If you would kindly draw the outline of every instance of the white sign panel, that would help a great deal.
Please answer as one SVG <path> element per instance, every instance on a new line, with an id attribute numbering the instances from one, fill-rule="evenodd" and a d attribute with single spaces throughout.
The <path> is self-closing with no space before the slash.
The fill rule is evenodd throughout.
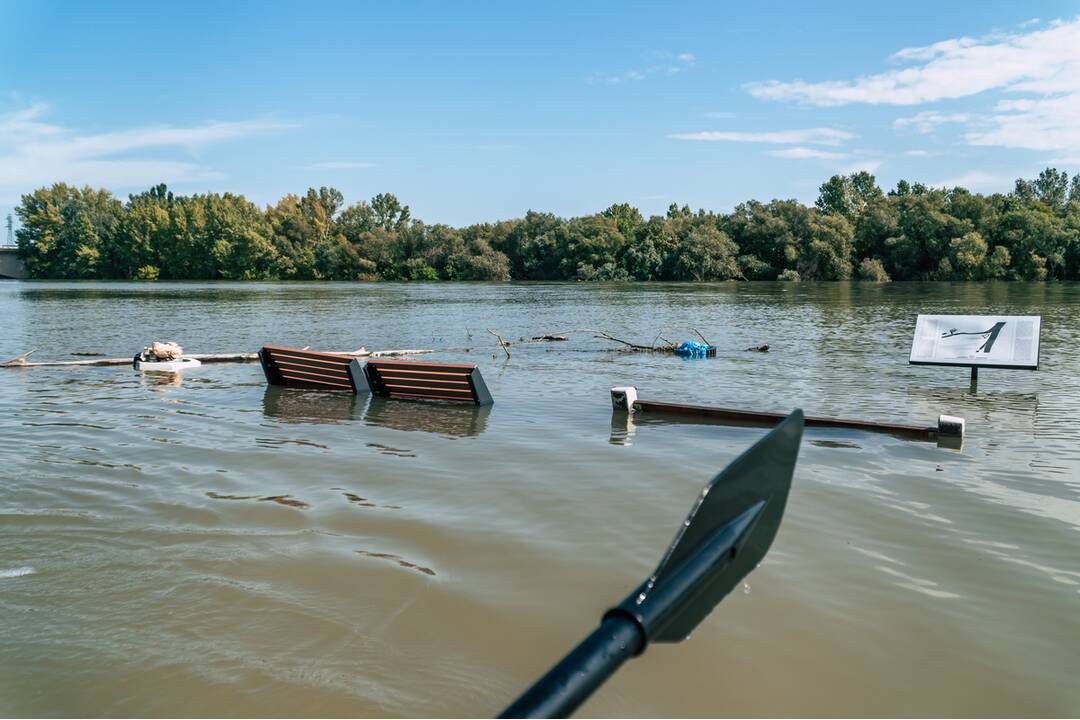
<path id="1" fill-rule="evenodd" d="M 918 315 L 909 362 L 913 364 L 951 365 L 993 367 L 1034 370 L 1038 368 L 1041 316 L 976 316 Z"/>

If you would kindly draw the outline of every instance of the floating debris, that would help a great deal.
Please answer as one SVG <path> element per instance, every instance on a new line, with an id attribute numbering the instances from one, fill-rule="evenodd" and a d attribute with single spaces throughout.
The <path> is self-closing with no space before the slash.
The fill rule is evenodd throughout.
<path id="1" fill-rule="evenodd" d="M 413 569 L 419 572 L 432 576 L 436 575 L 435 571 L 430 568 L 417 565 L 405 560 L 399 556 L 390 553 L 374 552 L 363 550 L 356 550 L 355 552 L 363 556 L 379 559 L 383 559 L 395 562 L 400 566 L 409 569 Z"/>
<path id="2" fill-rule="evenodd" d="M 844 449 L 861 449 L 861 446 L 855 443 L 829 440 L 814 440 L 810 441 L 812 445 L 820 447 Z"/>
<path id="3" fill-rule="evenodd" d="M 343 494 L 350 503 L 353 503 L 363 507 L 378 507 L 375 503 L 371 502 L 366 498 L 360 496 L 349 492 L 344 492 Z"/>
<path id="4" fill-rule="evenodd" d="M 408 458 L 414 458 L 417 456 L 412 450 L 400 449 L 378 443 L 366 443 L 366 447 L 374 448 L 380 451 L 381 453 L 394 456 Z"/>
<path id="5" fill-rule="evenodd" d="M 262 496 L 254 495 L 243 496 L 239 495 L 227 495 L 209 491 L 205 493 L 210 499 L 231 500 L 252 500 L 260 502 L 274 502 L 286 506 L 301 509 L 306 509 L 310 508 L 310 504 L 306 502 L 296 499 L 289 495 Z"/>

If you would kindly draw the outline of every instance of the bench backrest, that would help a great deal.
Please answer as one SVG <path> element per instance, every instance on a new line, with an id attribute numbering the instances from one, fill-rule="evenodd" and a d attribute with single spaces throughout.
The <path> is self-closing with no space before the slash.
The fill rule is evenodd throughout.
<path id="1" fill-rule="evenodd" d="M 317 390 L 367 393 L 368 389 L 360 363 L 355 357 L 286 347 L 266 345 L 258 353 L 268 384 Z"/>
<path id="2" fill-rule="evenodd" d="M 382 360 L 371 360 L 363 367 L 371 392 L 381 397 L 426 399 L 465 402 L 477 405 L 490 405 L 493 401 L 476 365 Z"/>

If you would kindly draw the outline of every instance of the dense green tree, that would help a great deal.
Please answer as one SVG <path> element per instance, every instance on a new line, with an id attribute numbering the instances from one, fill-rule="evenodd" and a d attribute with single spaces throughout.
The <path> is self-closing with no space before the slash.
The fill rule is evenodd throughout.
<path id="1" fill-rule="evenodd" d="M 822 215 L 812 219 L 809 224 L 810 234 L 803 240 L 797 267 L 801 280 L 843 280 L 850 279 L 852 272 L 852 260 L 854 232 L 850 223 L 841 215 Z"/>
<path id="2" fill-rule="evenodd" d="M 625 245 L 625 240 L 614 220 L 603 215 L 595 215 L 570 220 L 558 235 L 559 273 L 561 277 L 586 280 L 595 279 L 621 279 L 626 275 L 616 271 L 618 261 Z M 604 273 L 598 277 L 597 272 Z"/>
<path id="3" fill-rule="evenodd" d="M 692 228 L 680 241 L 676 249 L 675 271 L 679 279 L 700 282 L 724 280 L 732 279 L 741 276 L 736 259 L 737 247 L 726 234 L 709 225 L 700 224 Z"/>
<path id="4" fill-rule="evenodd" d="M 853 221 L 872 204 L 884 196 L 877 184 L 873 174 L 863 171 L 845 176 L 835 175 L 820 186 L 818 199 L 815 204 L 818 210 L 827 215 L 839 215 L 850 221 Z"/>
<path id="5" fill-rule="evenodd" d="M 710 281 L 734 279 L 829 280 L 945 279 L 1080 280 L 1080 180 L 1050 167 L 1033 180 L 1019 179 L 1012 193 L 983 195 L 960 188 L 937 188 L 901 181 L 885 195 L 868 172 L 834 176 L 824 183 L 813 208 L 794 200 L 747 201 L 723 215 L 672 203 L 665 214 L 646 218 L 630 204 L 614 204 L 598 214 L 567 219 L 531 210 L 522 218 L 457 228 L 413 220 L 409 207 L 387 192 L 346 207 L 342 193 L 332 187 L 311 188 L 262 209 L 233 193 L 177 195 L 161 184 L 120 202 L 106 191 L 58 184 L 24 195 L 18 208 L 17 246 L 33 278 L 379 280 L 623 280 Z"/>

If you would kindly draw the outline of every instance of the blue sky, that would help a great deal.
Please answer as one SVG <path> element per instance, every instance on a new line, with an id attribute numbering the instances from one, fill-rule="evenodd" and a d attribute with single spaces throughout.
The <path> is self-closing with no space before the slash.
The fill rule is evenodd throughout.
<path id="1" fill-rule="evenodd" d="M 389 190 L 426 221 L 459 224 L 520 216 L 529 208 L 570 216 L 598 211 L 614 202 L 631 201 L 647 214 L 663 212 L 671 201 L 723 211 L 746 199 L 815 198 L 818 185 L 832 173 L 871 169 L 886 188 L 902 178 L 937 185 L 962 184 L 980 191 L 1008 190 L 1017 176 L 1032 176 L 1049 163 L 1073 173 L 1080 159 L 1080 2 L 732 3 L 489 3 L 401 2 L 317 4 L 258 2 L 84 3 L 0 0 L 0 213 L 6 214 L 24 192 L 56 180 L 107 187 L 122 197 L 162 180 L 180 192 L 232 190 L 262 205 L 312 186 L 337 186 L 350 203 Z"/>

